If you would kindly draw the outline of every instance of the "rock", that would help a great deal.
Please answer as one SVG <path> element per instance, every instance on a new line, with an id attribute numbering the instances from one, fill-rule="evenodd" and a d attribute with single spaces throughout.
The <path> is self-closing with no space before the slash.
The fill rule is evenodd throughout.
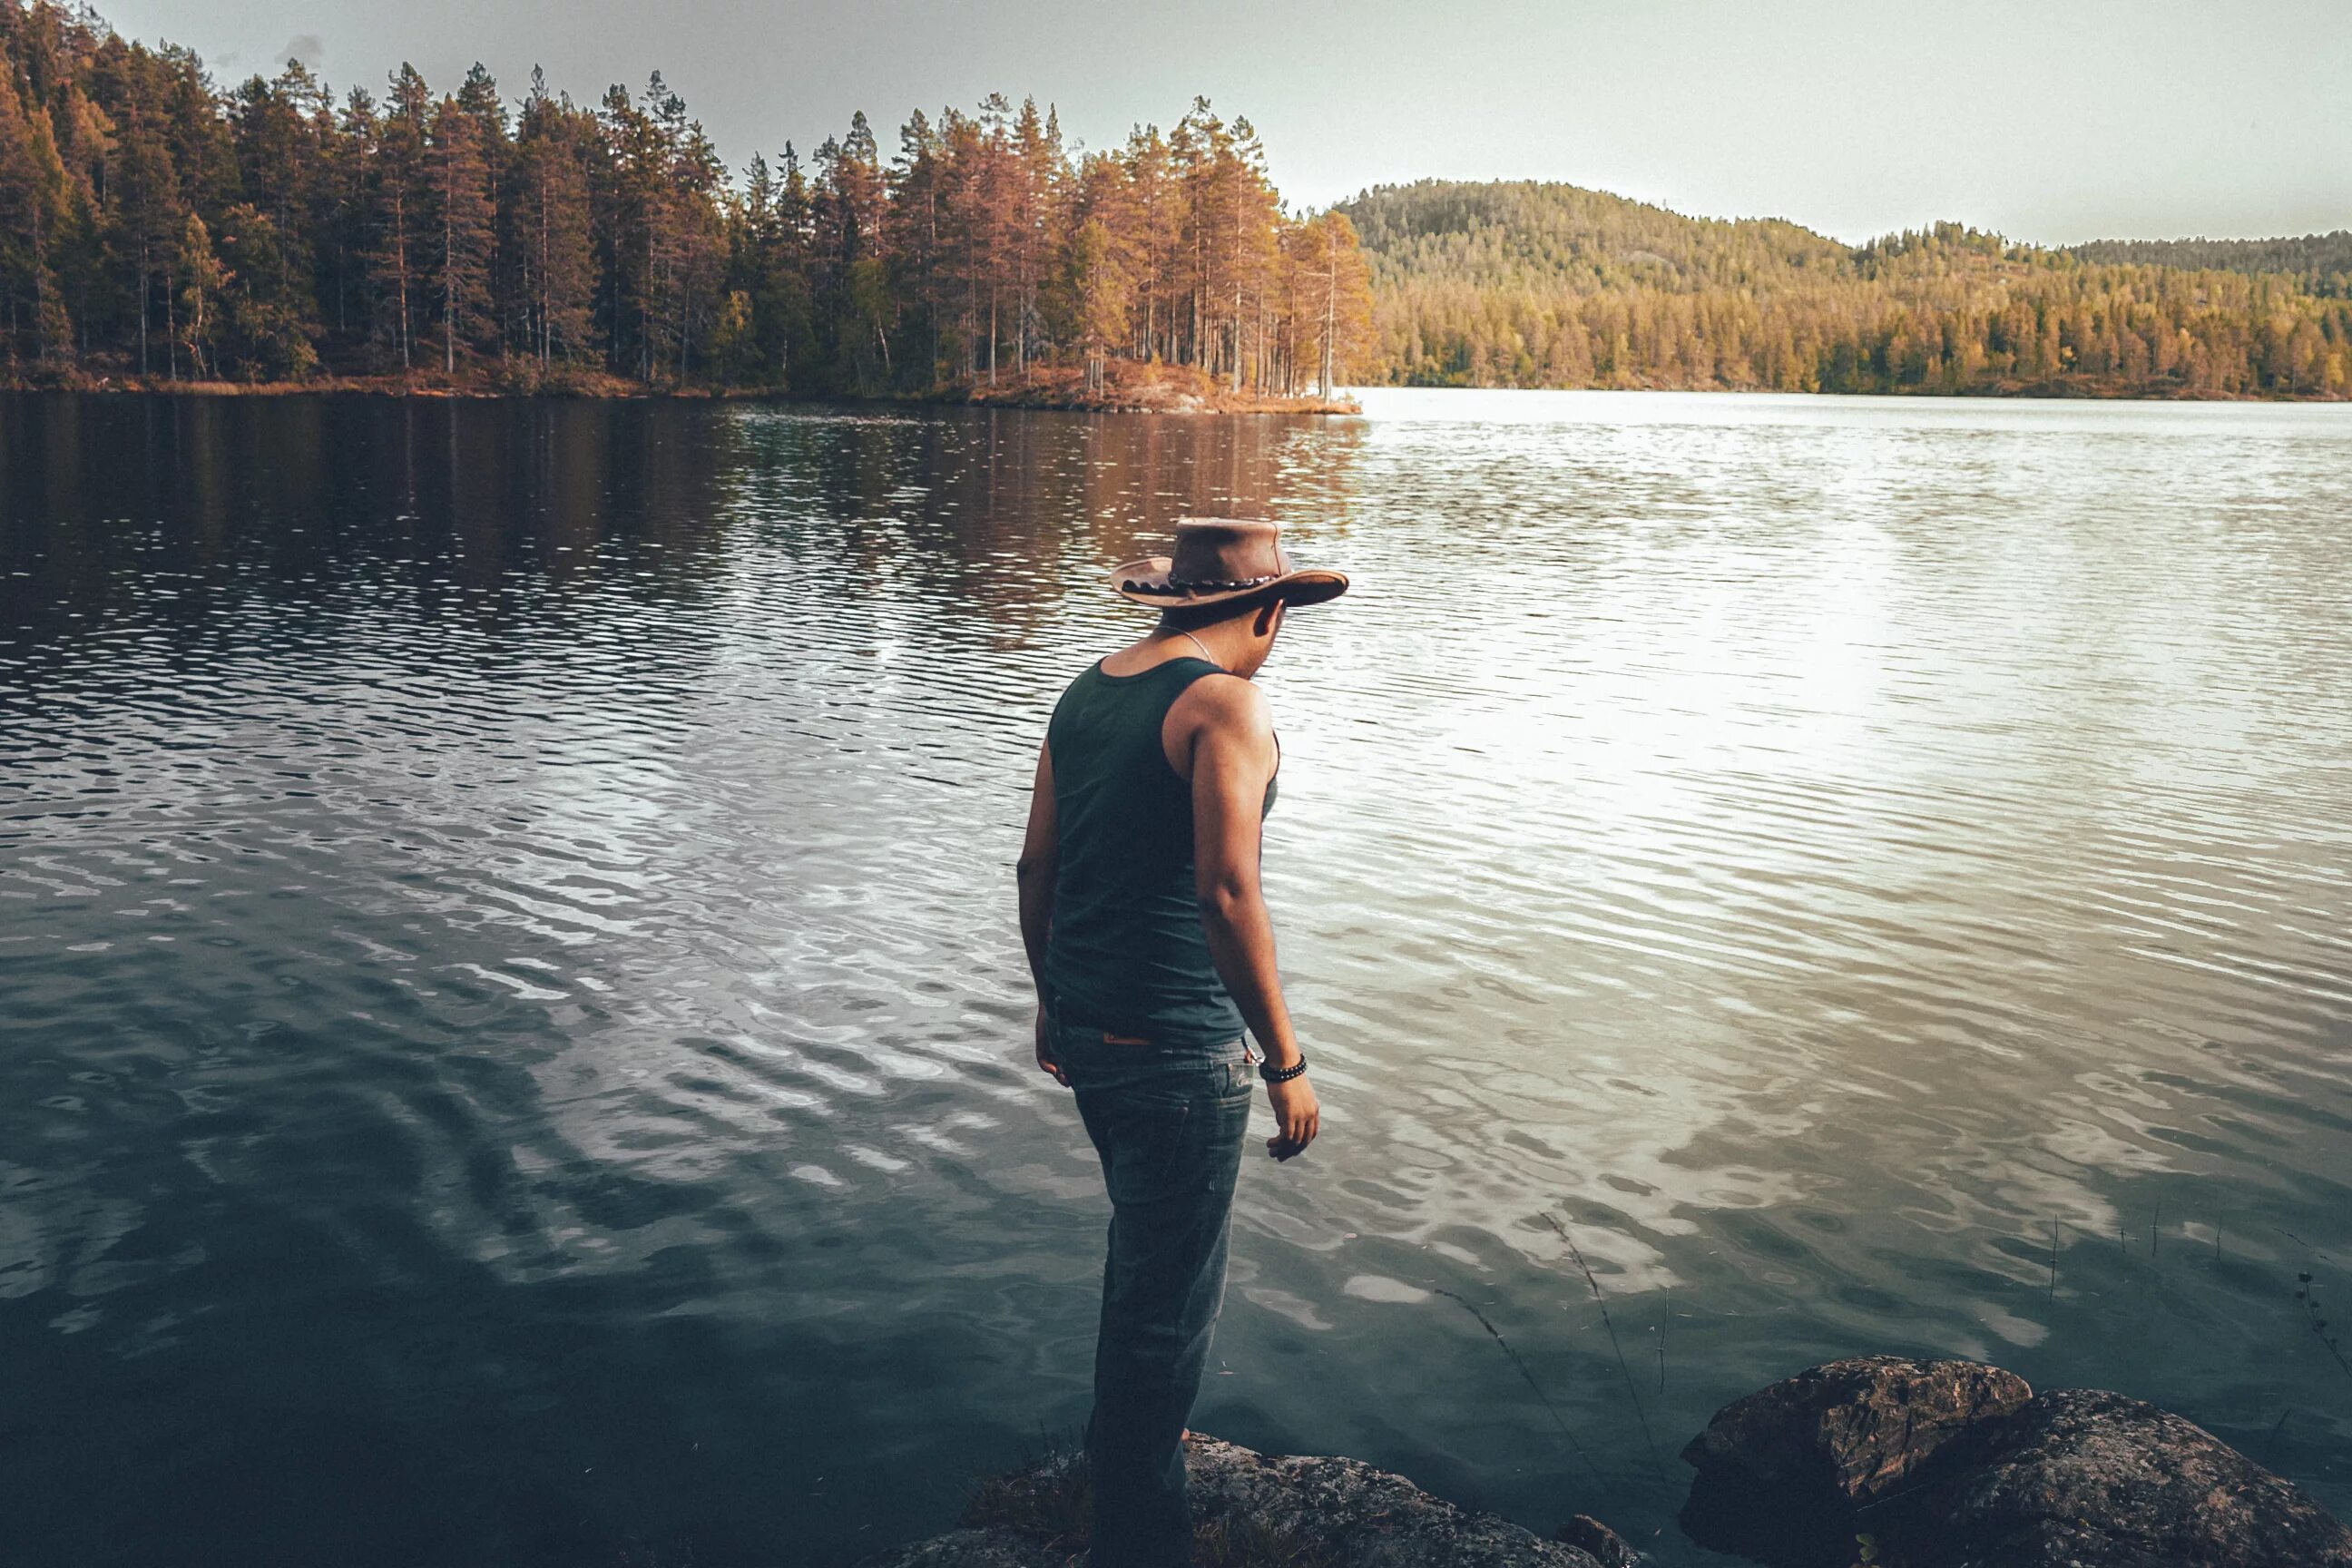
<path id="1" fill-rule="evenodd" d="M 1553 1541 L 1582 1550 L 1603 1568 L 1638 1568 L 1640 1554 L 1606 1525 L 1588 1515 L 1578 1514 L 1553 1532 Z"/>
<path id="2" fill-rule="evenodd" d="M 1064 1568 L 1070 1554 L 1052 1552 L 1044 1542 L 1003 1528 L 961 1529 L 866 1560 L 866 1568 Z"/>
<path id="3" fill-rule="evenodd" d="M 1496 1516 L 1465 1510 L 1431 1496 L 1402 1477 L 1346 1458 L 1270 1457 L 1195 1433 L 1188 1443 L 1188 1467 L 1196 1531 L 1202 1538 L 1253 1546 L 1268 1561 L 1289 1561 L 1305 1547 L 1333 1568 L 1621 1568 L 1617 1559 L 1598 1558 L 1579 1545 L 1549 1542 Z M 1084 1468 L 1065 1457 L 982 1483 L 965 1528 L 867 1560 L 866 1568 L 1064 1568 L 1083 1553 Z"/>
<path id="4" fill-rule="evenodd" d="M 1724 1407 L 1682 1455 L 1702 1476 L 1745 1487 L 1816 1486 L 1853 1503 L 1868 1502 L 1895 1489 L 1950 1442 L 2021 1407 L 2033 1396 L 2025 1381 L 1999 1368 L 1965 1361 L 1916 1361 L 1882 1355 L 1833 1362 L 1808 1370 Z"/>
<path id="5" fill-rule="evenodd" d="M 1783 1568 L 1845 1568 L 1859 1558 L 1906 1568 L 2352 1568 L 2352 1533 L 2301 1492 L 2188 1421 L 2118 1394 L 2063 1390 L 2033 1396 L 2014 1375 L 1979 1363 L 1872 1358 L 1822 1365 L 1727 1406 L 1683 1455 L 1699 1472 L 1681 1518 L 1694 1542 Z"/>
<path id="6" fill-rule="evenodd" d="M 1879 1356 L 1832 1362 L 1782 1381 L 1724 1407 L 1681 1455 L 1698 1472 L 1679 1521 L 1699 1544 L 1796 1568 L 1830 1560 L 1851 1563 L 1857 1509 L 1920 1481 L 1934 1461 L 1958 1458 L 1959 1450 L 1982 1447 L 2002 1420 L 2032 1399 L 2032 1388 L 2012 1373 L 1982 1363 Z"/>
<path id="7" fill-rule="evenodd" d="M 2145 1403 L 2104 1391 L 2059 1391 L 2039 1396 L 2007 1426 L 1996 1454 L 1949 1491 L 1906 1536 L 1920 1538 L 1906 1561 L 1931 1568 L 2136 1568 L 2155 1563 L 2191 1568 L 2352 1568 L 2352 1532 L 2287 1481 L 2270 1474 L 2194 1424 Z"/>
<path id="8" fill-rule="evenodd" d="M 1346 1458 L 1270 1457 L 1195 1434 L 1189 1446 L 1189 1472 L 1197 1519 L 1210 1523 L 1239 1521 L 1318 1545 L 1338 1568 L 1596 1568 L 1595 1559 L 1575 1546 L 1549 1542 L 1495 1515 L 1467 1511 L 1430 1495 L 1402 1477 Z"/>

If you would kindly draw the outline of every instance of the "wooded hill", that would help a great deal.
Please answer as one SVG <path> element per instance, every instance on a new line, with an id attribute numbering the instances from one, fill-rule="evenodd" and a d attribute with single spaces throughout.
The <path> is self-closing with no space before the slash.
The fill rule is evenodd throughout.
<path id="1" fill-rule="evenodd" d="M 1405 384 L 2194 396 L 2341 397 L 2352 393 L 2352 235 L 2268 241 L 2116 242 L 2056 250 L 2009 243 L 2000 237 L 1947 223 L 1853 247 L 1782 220 L 1705 220 L 1565 184 L 1427 182 L 1373 189 L 1336 209 L 1351 219 L 1371 264 L 1381 374 Z"/>
<path id="2" fill-rule="evenodd" d="M 733 174 L 657 72 L 638 95 L 616 86 L 585 106 L 534 79 L 512 105 L 479 65 L 454 92 L 436 92 L 404 65 L 378 97 L 356 88 L 339 97 L 301 64 L 223 89 L 188 50 L 125 41 L 87 10 L 38 0 L 0 0 L 0 381 L 81 386 L 110 379 L 306 383 L 329 375 L 517 390 L 730 387 L 877 395 L 1043 388 L 1067 402 L 1076 384 L 1100 391 L 1110 361 L 1129 360 L 1233 402 L 1297 394 L 1355 376 L 1369 334 L 1368 278 L 1346 219 L 1286 214 L 1253 128 L 1197 100 L 1169 132 L 1140 126 L 1119 149 L 1078 154 L 1065 146 L 1053 110 L 992 95 L 972 112 L 912 113 L 887 159 L 863 113 L 803 164 L 791 146 Z"/>
<path id="3" fill-rule="evenodd" d="M 2265 239 L 2104 240 L 2066 247 L 2067 252 L 2084 261 L 2101 264 L 2155 265 L 2186 268 L 2293 275 L 2301 279 L 2308 290 L 2323 297 L 2344 298 L 2352 285 L 2352 231 L 2339 230 L 2324 235 Z"/>
<path id="4" fill-rule="evenodd" d="M 1949 224 L 1852 247 L 1781 220 L 1708 221 L 1566 184 L 1425 183 L 1376 189 L 1320 216 L 1286 210 L 1252 127 L 1197 100 L 1167 133 L 1145 125 L 1115 150 L 1075 153 L 1034 100 L 909 115 L 887 157 L 863 113 L 803 163 L 791 147 L 731 172 L 663 79 L 582 105 L 534 78 L 512 102 L 479 66 L 445 93 L 403 66 L 383 92 L 334 91 L 299 64 L 224 89 L 188 50 L 125 41 L 88 10 L 43 0 L 0 0 L 0 384 L 79 385 L 208 381 L 299 385 L 363 376 L 392 386 L 612 391 L 727 388 L 872 395 L 996 395 L 1101 406 L 1107 382 L 1198 405 L 1244 406 L 1352 380 L 1432 384 L 2304 397 L 2352 395 L 2352 234 L 2265 241 L 2124 241 L 2043 250 Z"/>

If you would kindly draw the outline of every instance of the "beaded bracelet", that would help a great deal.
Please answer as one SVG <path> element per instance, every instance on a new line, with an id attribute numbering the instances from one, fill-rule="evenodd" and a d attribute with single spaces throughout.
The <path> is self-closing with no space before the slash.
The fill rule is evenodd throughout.
<path id="1" fill-rule="evenodd" d="M 1270 1085 L 1286 1082 L 1303 1074 L 1307 1069 L 1307 1060 L 1302 1054 L 1297 1061 L 1288 1068 L 1277 1069 L 1266 1063 L 1261 1063 L 1259 1068 L 1261 1078 Z"/>

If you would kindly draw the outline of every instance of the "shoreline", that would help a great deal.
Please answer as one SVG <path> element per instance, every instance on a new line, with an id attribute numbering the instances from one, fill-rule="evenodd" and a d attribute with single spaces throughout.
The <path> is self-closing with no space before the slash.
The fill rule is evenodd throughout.
<path id="1" fill-rule="evenodd" d="M 0 393 L 236 398 L 267 398 L 325 395 L 472 402 L 528 399 L 592 402 L 768 402 L 885 407 L 967 406 L 1090 413 L 1221 415 L 1260 414 L 1357 416 L 1362 411 L 1354 398 L 1343 395 L 1328 399 L 1234 390 L 1189 367 L 1150 366 L 1109 376 L 1089 392 L 1076 370 L 1034 372 L 1020 381 L 955 383 L 927 393 L 872 394 L 804 391 L 781 387 L 643 384 L 594 372 L 531 382 L 409 373 L 374 375 L 323 375 L 298 381 L 240 381 L 59 372 L 47 374 L 0 376 Z"/>
<path id="2" fill-rule="evenodd" d="M 2158 1561 L 2193 1568 L 2352 1568 L 2352 1532 L 2308 1494 L 2200 1426 L 2146 1402 L 2100 1389 L 2035 1390 L 2014 1373 L 1985 1363 L 1871 1355 L 1822 1363 L 1725 1405 L 1678 1455 L 1692 1474 L 1674 1522 L 1690 1545 L 1773 1568 L 2140 1568 Z M 1604 1515 L 1624 1506 L 1609 1475 L 1588 1459 L 1581 1475 L 1559 1456 L 1558 1524 L 1546 1531 L 1440 1499 L 1406 1477 L 1350 1458 L 1262 1454 L 1194 1431 L 1185 1444 L 1197 1562 L 1213 1568 L 1639 1568 L 1646 1554 L 1584 1507 Z M 979 1480 L 950 1530 L 860 1559 L 859 1568 L 1066 1568 L 1087 1550 L 1093 1503 L 1083 1455 L 1065 1451 Z M 1652 1476 L 1663 1493 L 1675 1490 L 1652 1449 Z M 1640 1475 L 1631 1455 L 1619 1457 L 1618 1479 Z M 1649 1544 L 1664 1531 L 1653 1520 L 1635 1538 Z"/>
<path id="3" fill-rule="evenodd" d="M 323 375 L 299 381 L 239 381 L 62 372 L 0 375 L 0 393 L 247 398 L 336 395 L 438 401 L 759 402 L 880 407 L 977 407 L 1102 414 L 1362 416 L 1361 403 L 1347 390 L 1329 399 L 1233 390 L 1192 368 L 1116 363 L 1098 389 L 1088 391 L 1076 369 L 1032 370 L 1023 380 L 957 382 L 925 393 L 865 394 L 751 385 L 647 384 L 600 373 L 578 373 L 542 380 L 448 377 L 436 374 Z M 2173 405 L 2326 406 L 2352 403 L 2345 395 L 2200 394 L 2189 389 L 2043 381 L 1965 388 L 1861 392 L 1780 392 L 1768 388 L 1712 385 L 1539 386 L 1387 383 L 1360 385 L 1354 392 L 1579 392 L 1849 399 L 1907 399 L 2001 403 L 2142 403 Z"/>

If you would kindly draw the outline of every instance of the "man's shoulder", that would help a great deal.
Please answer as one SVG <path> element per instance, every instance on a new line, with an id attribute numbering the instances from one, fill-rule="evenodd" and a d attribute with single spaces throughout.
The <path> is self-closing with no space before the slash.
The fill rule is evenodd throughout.
<path id="1" fill-rule="evenodd" d="M 1271 708 L 1263 691 L 1251 680 L 1222 670 L 1195 679 L 1178 700 L 1186 718 L 1203 730 L 1228 731 L 1244 734 L 1272 733 Z"/>

